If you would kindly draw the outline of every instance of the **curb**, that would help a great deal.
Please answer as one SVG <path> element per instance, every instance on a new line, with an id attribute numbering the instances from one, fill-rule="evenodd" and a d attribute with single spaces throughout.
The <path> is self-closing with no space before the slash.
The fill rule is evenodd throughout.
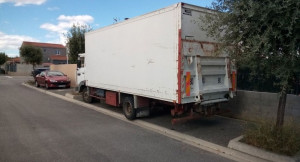
<path id="1" fill-rule="evenodd" d="M 26 86 L 26 87 L 34 89 L 38 91 L 61 99 L 82 106 L 86 108 L 91 109 L 104 114 L 118 119 L 131 124 L 138 126 L 174 139 L 184 143 L 204 150 L 224 157 L 233 160 L 241 162 L 265 162 L 268 161 L 263 159 L 229 148 L 225 147 L 212 143 L 203 140 L 192 136 L 181 133 L 162 127 L 137 119 L 133 121 L 130 121 L 126 119 L 124 115 L 96 106 L 86 103 L 73 99 L 75 97 L 70 95 L 64 96 L 45 90 L 37 88 L 27 84 L 23 83 L 22 85 Z"/>
<path id="2" fill-rule="evenodd" d="M 280 155 L 261 149 L 250 145 L 244 144 L 246 143 L 239 142 L 243 137 L 244 136 L 240 136 L 238 137 L 233 139 L 229 141 L 228 147 L 239 151 L 244 152 L 251 155 L 264 159 L 271 161 L 278 162 L 296 162 L 300 160 L 299 157 L 300 156 L 289 157 L 284 155 Z"/>
<path id="3" fill-rule="evenodd" d="M 69 93 L 66 93 L 65 96 L 66 97 L 73 99 L 75 99 L 75 96 Z"/>
<path id="4" fill-rule="evenodd" d="M 80 95 L 75 95 L 68 92 L 65 94 L 65 97 L 71 98 L 72 99 L 79 100 L 83 97 Z"/>

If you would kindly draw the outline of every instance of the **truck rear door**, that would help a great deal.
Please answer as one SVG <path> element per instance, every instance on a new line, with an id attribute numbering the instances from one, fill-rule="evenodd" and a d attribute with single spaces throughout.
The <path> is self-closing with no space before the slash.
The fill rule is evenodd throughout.
<path id="1" fill-rule="evenodd" d="M 183 3 L 181 13 L 181 38 L 178 43 L 181 44 L 181 58 L 182 62 L 181 69 L 181 87 L 182 103 L 198 102 L 204 105 L 220 102 L 227 101 L 230 95 L 231 83 L 230 58 L 224 53 L 216 53 L 219 44 L 212 38 L 207 36 L 206 32 L 201 29 L 202 22 L 200 17 L 202 17 L 206 14 L 211 14 L 212 11 L 209 11 L 202 8 L 186 4 Z"/>

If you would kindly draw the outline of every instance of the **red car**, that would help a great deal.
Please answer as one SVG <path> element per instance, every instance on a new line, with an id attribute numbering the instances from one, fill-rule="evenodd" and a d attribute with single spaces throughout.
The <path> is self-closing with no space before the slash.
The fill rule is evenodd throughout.
<path id="1" fill-rule="evenodd" d="M 36 87 L 43 86 L 47 89 L 56 87 L 59 88 L 70 88 L 70 80 L 66 75 L 61 72 L 57 71 L 44 71 L 37 75 L 36 76 L 35 83 Z"/>

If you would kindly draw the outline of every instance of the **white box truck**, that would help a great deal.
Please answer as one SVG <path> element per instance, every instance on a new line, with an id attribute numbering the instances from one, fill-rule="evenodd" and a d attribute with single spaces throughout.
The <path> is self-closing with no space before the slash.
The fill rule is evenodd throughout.
<path id="1" fill-rule="evenodd" d="M 212 10 L 184 3 L 180 3 L 140 16 L 123 21 L 106 27 L 91 31 L 85 34 L 85 55 L 80 55 L 84 60 L 84 67 L 79 68 L 78 75 L 79 91 L 83 91 L 83 100 L 90 103 L 94 97 L 103 100 L 108 104 L 115 106 L 122 106 L 124 114 L 128 119 L 133 119 L 138 116 L 148 115 L 147 108 L 152 107 L 157 103 L 169 105 L 173 106 L 171 113 L 174 117 L 183 115 L 183 113 L 208 115 L 213 113 L 212 111 L 219 103 L 227 101 L 234 96 L 235 90 L 235 71 L 230 59 L 226 54 L 215 55 L 214 53 L 219 44 L 214 39 L 206 36 L 206 32 L 200 29 L 201 21 L 200 16 L 207 14 L 213 14 Z"/>

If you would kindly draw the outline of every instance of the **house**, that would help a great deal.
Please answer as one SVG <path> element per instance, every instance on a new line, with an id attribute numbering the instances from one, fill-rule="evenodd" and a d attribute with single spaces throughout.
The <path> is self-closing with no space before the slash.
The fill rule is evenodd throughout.
<path id="1" fill-rule="evenodd" d="M 50 63 L 55 64 L 66 64 L 67 57 L 65 56 L 57 55 L 54 55 L 50 56 Z"/>
<path id="2" fill-rule="evenodd" d="M 66 64 L 67 62 L 67 56 L 66 47 L 61 44 L 45 43 L 37 42 L 33 42 L 23 41 L 22 46 L 20 47 L 27 46 L 32 46 L 40 48 L 42 51 L 43 57 L 42 62 L 42 66 L 47 67 L 51 65 L 52 64 Z"/>
<path id="3" fill-rule="evenodd" d="M 21 63 L 21 61 L 20 57 L 16 57 L 14 58 L 10 58 L 8 61 L 12 63 Z"/>
<path id="4" fill-rule="evenodd" d="M 5 66 L 4 70 L 5 68 L 5 71 L 14 72 L 16 72 L 17 63 L 18 64 L 22 63 L 21 62 L 21 61 L 20 57 L 16 57 L 14 58 L 9 58 L 4 65 Z"/>
<path id="5" fill-rule="evenodd" d="M 33 42 L 23 41 L 21 47 L 26 46 L 31 46 L 36 47 L 41 49 L 43 57 L 42 60 L 42 64 L 37 66 L 47 67 L 50 67 L 51 64 L 67 64 L 67 56 L 66 47 L 60 44 L 47 43 Z M 6 62 L 4 66 L 5 68 L 5 72 L 9 74 L 10 75 L 30 75 L 33 68 L 32 64 L 27 64 L 24 59 L 23 57 L 15 57 L 17 58 L 12 58 Z"/>
<path id="6" fill-rule="evenodd" d="M 30 75 L 31 72 L 33 67 L 31 66 L 33 65 L 27 64 L 26 64 L 24 60 L 20 57 L 14 57 L 16 58 L 11 58 L 7 61 L 6 62 L 4 65 L 5 69 L 4 67 L 5 73 L 6 73 L 10 75 Z"/>

